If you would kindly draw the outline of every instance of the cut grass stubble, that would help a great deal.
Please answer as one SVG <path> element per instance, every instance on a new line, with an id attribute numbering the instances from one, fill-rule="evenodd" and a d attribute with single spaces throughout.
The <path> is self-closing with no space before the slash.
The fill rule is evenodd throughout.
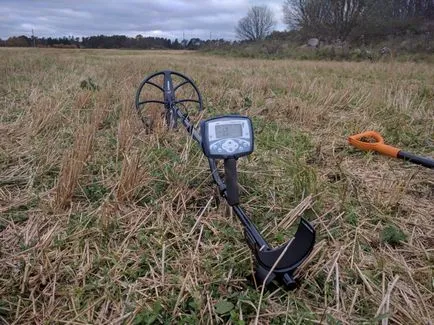
<path id="1" fill-rule="evenodd" d="M 259 323 L 263 324 L 300 323 L 381 323 L 412 324 L 426 323 L 433 320 L 432 257 L 434 180 L 431 171 L 384 157 L 359 152 L 347 146 L 346 136 L 374 128 L 396 146 L 426 155 L 433 155 L 434 124 L 434 109 L 428 89 L 433 89 L 434 71 L 429 64 L 387 62 L 383 64 L 246 60 L 214 57 L 189 53 L 117 51 L 8 50 L 0 58 L 0 64 L 9 66 L 8 73 L 0 81 L 1 97 L 0 128 L 0 228 L 0 323 L 147 323 Z M 194 78 L 205 97 L 205 116 L 230 113 L 246 114 L 254 118 L 256 145 L 253 155 L 239 161 L 240 182 L 243 205 L 273 245 L 286 241 L 301 214 L 314 223 L 319 238 L 313 252 L 298 274 L 302 281 L 299 290 L 289 293 L 279 290 L 261 293 L 248 286 L 245 279 L 252 270 L 250 252 L 244 243 L 241 227 L 235 217 L 225 214 L 225 205 L 218 199 L 203 156 L 183 129 L 169 133 L 158 119 L 152 134 L 147 134 L 133 109 L 134 93 L 141 79 L 153 71 L 174 68 Z M 80 89 L 80 81 L 94 80 L 99 90 Z"/>

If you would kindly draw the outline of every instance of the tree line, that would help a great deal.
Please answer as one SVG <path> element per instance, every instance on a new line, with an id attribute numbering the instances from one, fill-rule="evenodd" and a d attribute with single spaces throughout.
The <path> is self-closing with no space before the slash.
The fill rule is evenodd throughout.
<path id="1" fill-rule="evenodd" d="M 6 40 L 0 40 L 0 46 L 15 47 L 48 47 L 71 48 L 93 48 L 116 49 L 122 48 L 137 49 L 197 49 L 203 46 L 218 46 L 223 44 L 227 45 L 229 42 L 222 39 L 216 40 L 202 40 L 198 38 L 186 39 L 179 41 L 176 39 L 173 41 L 167 38 L 153 37 L 145 37 L 141 35 L 134 37 L 130 37 L 123 35 L 116 35 L 108 36 L 102 35 L 78 38 L 74 36 L 54 38 L 50 37 L 46 38 L 42 37 L 29 37 L 22 35 L 18 36 L 10 37 Z"/>

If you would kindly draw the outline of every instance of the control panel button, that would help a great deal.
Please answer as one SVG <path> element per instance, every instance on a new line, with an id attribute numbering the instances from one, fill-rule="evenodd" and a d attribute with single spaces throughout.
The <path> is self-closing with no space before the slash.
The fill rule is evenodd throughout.
<path id="1" fill-rule="evenodd" d="M 230 138 L 228 139 L 218 140 L 210 144 L 210 149 L 212 153 L 225 155 L 240 154 L 241 154 L 250 150 L 250 142 L 243 139 L 234 138 Z"/>
<path id="2" fill-rule="evenodd" d="M 235 152 L 238 148 L 239 146 L 237 142 L 233 140 L 227 140 L 222 144 L 222 148 L 226 151 L 230 153 L 231 153 Z"/>

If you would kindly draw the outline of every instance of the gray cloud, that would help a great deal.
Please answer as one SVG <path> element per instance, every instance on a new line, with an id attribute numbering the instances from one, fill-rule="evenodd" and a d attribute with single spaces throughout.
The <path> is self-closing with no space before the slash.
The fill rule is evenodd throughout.
<path id="1" fill-rule="evenodd" d="M 204 39 L 208 39 L 211 33 L 212 38 L 218 38 L 235 39 L 234 27 L 239 19 L 244 16 L 250 6 L 266 4 L 274 11 L 278 24 L 277 29 L 284 29 L 281 20 L 281 5 L 283 0 L 260 1 L 256 0 L 162 0 L 158 1 L 142 0 L 125 0 L 121 1 L 109 0 L 58 0 L 54 1 L 20 0 L 0 0 L 0 38 L 4 39 L 10 36 L 30 35 L 33 28 L 36 35 L 42 37 L 57 37 L 73 35 L 77 37 L 103 34 L 107 35 L 120 34 L 131 36 L 139 34 L 147 36 L 157 36 L 182 39 L 184 33 L 186 39 L 197 37 Z"/>

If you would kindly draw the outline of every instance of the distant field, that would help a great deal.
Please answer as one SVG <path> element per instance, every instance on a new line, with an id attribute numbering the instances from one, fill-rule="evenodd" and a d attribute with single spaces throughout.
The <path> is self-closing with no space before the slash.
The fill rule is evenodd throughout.
<path id="1" fill-rule="evenodd" d="M 102 50 L 0 49 L 0 323 L 13 324 L 160 324 L 254 324 L 379 324 L 430 324 L 434 318 L 433 260 L 434 244 L 434 171 L 375 154 L 363 153 L 347 146 L 347 136 L 369 129 L 380 131 L 390 144 L 421 155 L 434 157 L 434 65 L 421 63 L 356 63 L 277 60 L 271 61 L 216 57 L 189 52 Z M 201 151 L 188 140 L 185 130 L 168 133 L 160 122 L 152 134 L 146 134 L 133 108 L 135 92 L 143 77 L 162 69 L 174 69 L 194 78 L 205 100 L 205 117 L 225 113 L 240 113 L 252 116 L 256 133 L 256 151 L 248 158 L 241 159 L 239 166 L 243 205 L 273 246 L 288 240 L 297 221 L 290 212 L 302 202 L 307 208 L 304 214 L 317 228 L 317 244 L 309 260 L 300 269 L 301 287 L 292 292 L 278 291 L 265 292 L 260 305 L 260 292 L 247 285 L 245 278 L 251 273 L 252 261 L 238 221 L 218 198 Z M 208 206 L 194 229 L 196 221 L 204 206 Z M 275 227 L 284 219 L 288 221 L 285 227 Z M 85 79 L 89 89 L 79 86 Z"/>

